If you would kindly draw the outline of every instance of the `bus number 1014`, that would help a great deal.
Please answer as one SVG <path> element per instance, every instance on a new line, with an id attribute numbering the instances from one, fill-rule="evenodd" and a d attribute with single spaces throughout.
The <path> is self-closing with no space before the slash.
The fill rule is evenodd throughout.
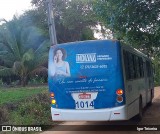
<path id="1" fill-rule="evenodd" d="M 76 105 L 76 109 L 94 109 L 94 102 L 92 101 L 78 101 L 74 104 Z"/>

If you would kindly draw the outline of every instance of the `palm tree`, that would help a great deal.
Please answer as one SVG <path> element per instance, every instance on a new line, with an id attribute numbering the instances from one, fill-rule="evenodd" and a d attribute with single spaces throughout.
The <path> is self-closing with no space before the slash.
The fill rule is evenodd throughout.
<path id="1" fill-rule="evenodd" d="M 47 68 L 43 66 L 47 61 L 48 53 L 48 40 L 42 35 L 42 31 L 40 29 L 33 27 L 24 27 L 20 22 L 18 19 L 14 18 L 13 20 L 5 23 L 0 26 L 0 59 L 3 63 L 3 65 L 0 65 L 0 76 L 10 76 L 14 74 L 18 75 L 20 79 L 22 85 L 24 86 L 26 85 L 27 77 L 33 74 L 48 70 L 47 69 Z"/>

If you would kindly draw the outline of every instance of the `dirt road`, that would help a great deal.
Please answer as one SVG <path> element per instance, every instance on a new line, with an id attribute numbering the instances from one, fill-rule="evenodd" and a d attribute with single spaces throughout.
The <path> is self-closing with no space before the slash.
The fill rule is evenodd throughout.
<path id="1" fill-rule="evenodd" d="M 141 122 L 137 122 L 134 120 L 130 121 L 126 121 L 108 122 L 65 122 L 60 125 L 60 126 L 56 126 L 48 131 L 46 131 L 40 134 L 76 134 L 112 134 L 134 134 L 138 133 L 145 134 L 159 134 L 160 132 L 160 131 L 140 131 L 142 132 L 135 131 L 102 131 L 99 126 L 110 125 L 123 125 L 127 128 L 129 129 L 130 126 L 128 125 L 145 125 L 147 128 L 148 126 L 146 125 L 150 125 L 149 127 L 152 128 L 153 126 L 156 127 L 155 125 L 159 125 L 158 128 L 160 128 L 160 87 L 156 87 L 155 90 L 155 95 L 154 97 L 152 106 L 145 109 L 144 116 Z M 85 130 L 86 130 L 85 126 L 87 125 L 87 126 L 91 125 L 92 129 L 94 127 L 96 131 L 83 131 Z M 73 130 L 71 131 L 65 131 L 66 130 Z M 96 128 L 99 129 L 97 132 Z M 115 130 L 119 128 L 117 128 L 115 127 Z M 59 130 L 63 130 L 63 131 L 59 131 Z M 63 124 L 65 127 L 62 126 Z M 83 130 L 82 131 L 78 131 L 81 130 Z M 65 128 L 66 127 L 68 128 Z"/>

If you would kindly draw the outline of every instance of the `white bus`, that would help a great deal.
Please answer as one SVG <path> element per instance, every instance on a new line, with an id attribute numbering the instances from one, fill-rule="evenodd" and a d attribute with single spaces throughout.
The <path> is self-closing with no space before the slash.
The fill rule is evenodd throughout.
<path id="1" fill-rule="evenodd" d="M 50 48 L 49 57 L 48 79 L 51 103 L 51 109 L 52 119 L 55 121 L 107 121 L 124 120 L 128 120 L 136 115 L 140 120 L 142 117 L 143 109 L 147 104 L 151 104 L 154 96 L 154 91 L 153 72 L 151 60 L 145 55 L 139 51 L 127 45 L 123 45 L 121 42 L 113 40 L 96 40 L 92 41 L 87 41 L 67 43 L 63 44 L 59 44 Z"/>

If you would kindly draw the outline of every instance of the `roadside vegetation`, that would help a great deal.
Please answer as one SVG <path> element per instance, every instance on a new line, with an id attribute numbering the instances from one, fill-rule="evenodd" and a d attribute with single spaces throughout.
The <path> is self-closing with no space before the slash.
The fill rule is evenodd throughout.
<path id="1" fill-rule="evenodd" d="M 46 85 L 42 87 L 32 87 L 18 88 L 0 89 L 1 96 L 0 101 L 0 124 L 7 125 L 32 125 L 50 125 L 55 123 L 51 121 L 50 107 L 50 103 L 48 90 Z"/>
<path id="2" fill-rule="evenodd" d="M 160 52 L 159 54 L 160 46 L 160 21 L 159 16 L 160 12 L 158 6 L 160 3 L 159 1 L 150 1 L 146 0 L 142 1 L 131 1 L 133 0 L 125 1 L 126 0 L 114 1 L 110 0 L 104 1 L 95 0 L 91 1 L 79 0 L 54 0 L 53 4 L 55 24 L 58 43 L 63 43 L 76 41 L 91 40 L 97 39 L 93 35 L 98 32 L 102 35 L 101 38 L 114 39 L 120 40 L 129 45 L 133 46 L 147 55 L 151 58 L 154 64 L 155 70 L 155 85 L 158 86 L 160 82 L 160 74 L 159 76 L 160 68 Z M 31 2 L 34 8 L 24 12 L 21 16 L 14 16 L 12 20 L 8 21 L 1 19 L 0 22 L 4 22 L 0 26 L 0 84 L 15 85 L 20 85 L 25 86 L 33 82 L 34 78 L 41 78 L 45 80 L 44 83 L 48 82 L 47 81 L 47 68 L 48 53 L 50 44 L 49 37 L 49 31 L 47 19 L 47 11 L 46 0 L 32 0 Z"/>
<path id="3" fill-rule="evenodd" d="M 19 16 L 14 16 L 12 20 L 8 21 L 1 19 L 0 28 L 0 116 L 0 124 L 15 124 L 19 125 L 44 124 L 52 124 L 50 112 L 50 103 L 47 86 L 39 86 L 47 83 L 48 53 L 50 45 L 48 24 L 47 19 L 47 10 L 45 0 L 32 0 L 31 2 L 34 8 L 25 12 L 25 13 Z M 134 47 L 148 55 L 152 60 L 155 71 L 155 84 L 156 86 L 160 85 L 160 11 L 159 9 L 160 1 L 144 0 L 143 1 L 123 0 L 116 1 L 110 0 L 105 1 L 99 0 L 54 0 L 53 7 L 55 14 L 55 24 L 58 43 L 62 43 L 87 40 L 95 40 L 94 33 L 99 32 L 103 35 L 103 38 L 120 40 Z"/>
<path id="4" fill-rule="evenodd" d="M 132 46 L 136 48 L 147 55 L 147 56 L 151 58 L 155 71 L 155 85 L 158 86 L 160 85 L 160 54 L 160 11 L 159 9 L 160 1 L 154 0 L 124 0 L 120 0 L 116 1 L 110 0 L 102 1 L 104 0 L 95 0 L 94 9 L 95 13 L 97 14 L 99 19 L 102 24 L 104 24 L 106 29 L 110 29 L 112 32 L 114 40 L 115 39 L 121 40 L 127 44 Z"/>
<path id="5" fill-rule="evenodd" d="M 47 86 L 40 86 L 38 87 L 21 87 L 17 88 L 19 87 L 15 88 L 0 88 L 0 95 L 1 93 L 0 102 L 0 106 L 6 103 L 12 103 L 23 100 L 31 96 L 35 95 L 39 93 L 43 93 L 47 92 L 48 88 L 47 90 Z"/>

